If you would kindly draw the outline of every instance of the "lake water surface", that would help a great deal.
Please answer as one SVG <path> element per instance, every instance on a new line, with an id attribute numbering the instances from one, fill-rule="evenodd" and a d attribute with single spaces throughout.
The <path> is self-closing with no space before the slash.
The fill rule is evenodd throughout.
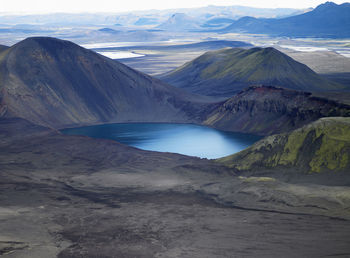
<path id="1" fill-rule="evenodd" d="M 126 124 L 108 124 L 61 130 L 64 134 L 73 135 L 83 135 L 98 138 L 112 139 L 124 144 L 146 150 L 177 153 L 204 158 L 216 158 L 223 157 L 241 151 L 262 138 L 255 135 L 227 132 L 222 131 L 203 126 L 188 124 L 145 123 L 130 123 Z"/>

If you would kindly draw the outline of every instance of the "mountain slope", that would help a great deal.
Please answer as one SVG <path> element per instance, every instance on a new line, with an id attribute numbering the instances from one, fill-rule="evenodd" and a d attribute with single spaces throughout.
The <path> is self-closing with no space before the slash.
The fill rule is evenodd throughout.
<path id="1" fill-rule="evenodd" d="M 204 28 L 216 28 L 225 27 L 233 23 L 234 21 L 233 19 L 222 17 L 218 17 L 216 18 L 212 18 L 205 23 L 206 24 L 200 25 Z"/>
<path id="2" fill-rule="evenodd" d="M 297 90 L 312 91 L 338 90 L 343 88 L 343 86 L 325 79 L 318 75 L 305 65 L 294 60 L 288 56 L 273 48 L 255 48 L 249 49 L 232 48 L 208 52 L 197 58 L 170 72 L 160 76 L 161 79 L 173 85 L 187 90 L 194 93 L 212 96 L 225 96 L 229 97 L 246 87 L 255 84 L 263 84 L 280 86 Z"/>
<path id="3" fill-rule="evenodd" d="M 350 3 L 346 3 L 339 5 L 331 2 L 327 2 L 320 5 L 312 11 L 302 14 L 281 19 L 258 19 L 251 17 L 244 17 L 236 21 L 221 31 L 226 32 L 245 32 L 263 34 L 267 33 L 272 35 L 287 36 L 295 36 L 302 37 L 300 36 L 321 37 L 350 37 Z"/>
<path id="4" fill-rule="evenodd" d="M 117 62 L 85 49 L 71 42 L 50 38 L 29 38 L 0 53 L 0 115 L 20 117 L 38 124 L 57 128 L 71 125 L 127 121 L 147 121 L 151 122 L 172 121 L 184 122 L 197 120 L 198 111 L 201 107 L 200 98 L 192 96 Z"/>
<path id="5" fill-rule="evenodd" d="M 4 45 L 0 45 L 0 52 L 1 52 L 9 48 L 9 47 Z"/>
<path id="6" fill-rule="evenodd" d="M 219 162 L 240 170 L 245 170 L 282 167 L 289 168 L 300 169 L 305 172 L 333 172 L 337 171 L 350 172 L 350 118 L 338 117 L 323 118 L 294 131 L 288 133 L 270 136 L 258 142 L 249 148 L 234 155 L 220 159 Z"/>
<path id="7" fill-rule="evenodd" d="M 251 87 L 239 93 L 226 101 L 216 108 L 208 117 L 204 124 L 218 128 L 223 130 L 258 134 L 263 135 L 269 135 L 283 132 L 287 132 L 305 125 L 322 117 L 333 116 L 350 116 L 350 106 L 339 104 L 335 102 L 320 98 L 312 97 L 310 93 L 265 86 L 259 87 Z"/>

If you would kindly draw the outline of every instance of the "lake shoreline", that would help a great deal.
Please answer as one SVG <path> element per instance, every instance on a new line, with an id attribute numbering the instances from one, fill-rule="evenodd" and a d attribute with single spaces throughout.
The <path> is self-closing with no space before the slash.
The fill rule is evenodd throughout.
<path id="1" fill-rule="evenodd" d="M 83 135 L 88 137 L 113 140 L 126 145 L 144 150 L 164 152 L 169 152 L 198 157 L 203 158 L 218 158 L 233 154 L 247 148 L 263 137 L 251 134 L 228 132 L 201 125 L 194 124 L 172 123 L 115 123 L 113 124 L 105 124 L 73 128 L 68 128 L 60 130 L 63 134 L 72 135 Z"/>

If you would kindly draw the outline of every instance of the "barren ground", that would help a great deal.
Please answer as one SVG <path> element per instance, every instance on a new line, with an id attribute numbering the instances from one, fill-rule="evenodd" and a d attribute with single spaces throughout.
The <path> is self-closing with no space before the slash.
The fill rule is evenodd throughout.
<path id="1" fill-rule="evenodd" d="M 234 172 L 212 161 L 173 154 L 141 151 L 110 141 L 77 136 L 66 136 L 17 120 L 1 120 L 0 136 L 0 253 L 7 257 L 221 257 L 314 257 L 329 256 L 346 257 L 350 255 L 350 192 L 348 186 L 329 186 L 284 182 L 279 179 L 237 176 Z"/>

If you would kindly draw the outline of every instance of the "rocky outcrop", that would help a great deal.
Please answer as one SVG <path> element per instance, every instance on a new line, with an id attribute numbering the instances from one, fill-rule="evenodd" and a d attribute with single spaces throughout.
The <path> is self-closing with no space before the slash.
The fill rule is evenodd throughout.
<path id="1" fill-rule="evenodd" d="M 268 86 L 253 86 L 241 92 L 224 102 L 209 115 L 204 124 L 218 128 L 223 130 L 250 133 L 265 135 L 270 135 L 276 133 L 287 132 L 305 125 L 322 117 L 337 116 L 350 116 L 350 106 L 336 103 L 336 102 L 321 98 L 313 97 L 311 93 L 303 92 Z"/>

